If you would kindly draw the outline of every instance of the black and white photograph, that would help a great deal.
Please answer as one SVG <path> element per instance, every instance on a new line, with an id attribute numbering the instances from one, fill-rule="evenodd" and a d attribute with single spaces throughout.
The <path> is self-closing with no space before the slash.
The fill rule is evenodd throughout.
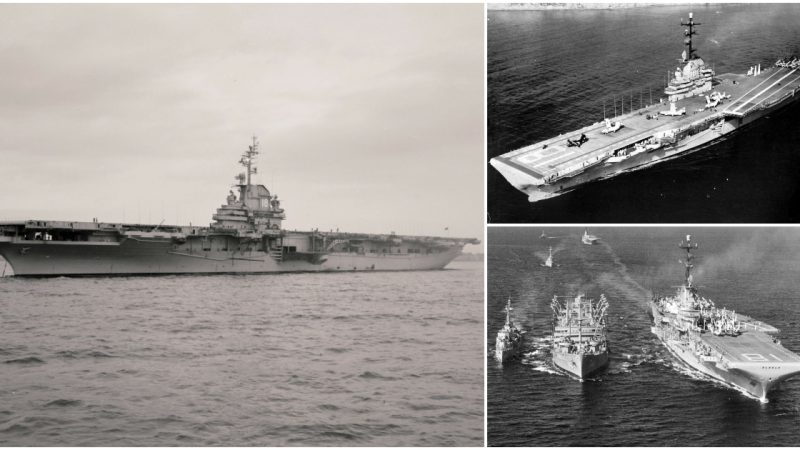
<path id="1" fill-rule="evenodd" d="M 785 206 L 800 203 L 800 154 L 796 150 L 800 137 L 800 101 L 800 4 L 736 4 L 706 3 L 648 4 L 620 3 L 515 4 L 488 3 L 487 28 L 487 223 L 797 223 L 800 219 L 798 209 Z"/>
<path id="2" fill-rule="evenodd" d="M 484 4 L 0 4 L 0 360 L 0 446 L 484 446 L 484 267 L 485 73 Z"/>
<path id="3" fill-rule="evenodd" d="M 695 447 L 796 446 L 800 396 L 800 284 L 797 275 L 800 234 L 798 227 L 729 226 L 571 227 L 489 226 L 487 240 L 488 309 L 487 314 L 487 429 L 489 446 L 622 446 Z"/>

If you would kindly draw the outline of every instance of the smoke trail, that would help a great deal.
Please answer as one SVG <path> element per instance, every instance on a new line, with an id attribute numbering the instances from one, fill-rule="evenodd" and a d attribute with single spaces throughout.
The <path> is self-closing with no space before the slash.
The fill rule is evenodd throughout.
<path id="1" fill-rule="evenodd" d="M 647 304 L 653 293 L 639 284 L 629 273 L 627 267 L 616 254 L 608 243 L 601 241 L 599 245 L 604 248 L 612 260 L 617 269 L 616 273 L 612 272 L 607 272 L 600 275 L 596 280 L 600 285 L 609 286 L 622 293 L 628 299 L 633 300 L 645 309 L 648 309 Z"/>
<path id="2" fill-rule="evenodd" d="M 756 266 L 768 262 L 774 255 L 800 246 L 800 236 L 792 229 L 772 228 L 768 229 L 757 229 L 746 239 L 738 240 L 720 253 L 706 255 L 702 253 L 694 271 L 695 278 L 714 278 L 722 271 L 750 271 Z"/>

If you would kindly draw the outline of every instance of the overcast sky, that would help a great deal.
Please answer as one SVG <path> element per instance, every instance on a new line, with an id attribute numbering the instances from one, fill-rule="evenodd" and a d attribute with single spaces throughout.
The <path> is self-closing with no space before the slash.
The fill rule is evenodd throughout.
<path id="1" fill-rule="evenodd" d="M 208 224 L 216 207 L 222 204 L 241 167 L 236 163 L 255 133 L 261 140 L 257 180 L 279 196 L 287 213 L 286 228 L 374 232 L 483 237 L 484 135 L 483 4 L 460 5 L 148 5 L 0 5 L 0 15 L 0 220 L 33 219 L 90 220 L 189 224 Z"/>

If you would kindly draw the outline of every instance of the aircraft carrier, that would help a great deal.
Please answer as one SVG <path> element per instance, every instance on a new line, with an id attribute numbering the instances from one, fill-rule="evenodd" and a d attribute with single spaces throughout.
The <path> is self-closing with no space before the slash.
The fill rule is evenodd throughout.
<path id="1" fill-rule="evenodd" d="M 415 270 L 441 269 L 461 253 L 464 245 L 480 243 L 478 239 L 384 234 L 308 231 L 288 231 L 281 228 L 286 216 L 279 199 L 264 186 L 251 184 L 251 176 L 257 172 L 255 160 L 259 152 L 256 138 L 238 162 L 246 169 L 236 177 L 238 194 L 230 190 L 226 203 L 219 206 L 209 227 L 136 224 L 42 220 L 0 221 L 0 255 L 5 258 L 16 276 L 134 275 L 204 273 L 241 273 L 341 271 Z"/>
<path id="2" fill-rule="evenodd" d="M 580 295 L 572 299 L 566 299 L 563 303 L 555 296 L 550 304 L 554 314 L 553 332 L 552 359 L 554 365 L 568 372 L 582 380 L 602 369 L 608 365 L 608 346 L 606 334 L 606 317 L 608 304 L 606 299 L 602 294 L 598 302 Z"/>
<path id="3" fill-rule="evenodd" d="M 673 296 L 654 298 L 650 305 L 654 321 L 652 331 L 676 357 L 694 369 L 765 402 L 769 391 L 782 381 L 800 373 L 800 357 L 782 346 L 775 336 L 780 331 L 772 326 L 733 311 L 718 307 L 710 300 L 700 296 L 697 289 L 692 283 L 693 256 L 691 250 L 698 246 L 688 237 L 678 246 L 687 252 L 685 263 L 686 271 L 685 282 Z"/>
<path id="4" fill-rule="evenodd" d="M 606 179 L 707 148 L 778 109 L 793 103 L 800 97 L 800 60 L 792 57 L 778 60 L 773 67 L 762 69 L 760 63 L 750 67 L 746 74 L 716 74 L 696 52 L 691 40 L 697 26 L 690 12 L 688 22 L 682 21 L 687 49 L 681 56 L 683 67 L 679 67 L 672 73 L 663 97 L 645 106 L 642 96 L 639 110 L 633 110 L 632 98 L 630 112 L 586 126 L 581 129 L 521 148 L 491 159 L 490 163 L 517 189 L 528 195 L 529 201 L 534 202 L 560 195 L 591 181 Z"/>

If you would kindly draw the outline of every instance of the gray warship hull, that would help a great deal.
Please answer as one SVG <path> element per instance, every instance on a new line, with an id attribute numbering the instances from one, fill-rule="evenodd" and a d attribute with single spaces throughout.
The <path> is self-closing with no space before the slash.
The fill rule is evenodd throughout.
<path id="1" fill-rule="evenodd" d="M 738 336 L 717 336 L 706 333 L 687 332 L 681 333 L 667 325 L 668 321 L 660 311 L 655 303 L 651 303 L 651 309 L 654 320 L 654 325 L 651 330 L 672 354 L 689 367 L 760 400 L 766 403 L 768 392 L 782 381 L 800 372 L 800 357 L 781 346 L 772 336 L 754 327 Z M 699 355 L 696 350 L 700 345 L 709 350 L 706 355 Z M 740 314 L 740 319 L 746 322 L 753 320 Z M 761 324 L 764 329 L 778 331 L 765 324 Z"/>
<path id="2" fill-rule="evenodd" d="M 443 268 L 461 253 L 461 246 L 439 247 L 433 252 L 415 252 L 399 246 L 389 247 L 393 252 L 343 252 L 327 251 L 287 253 L 282 249 L 264 252 L 257 249 L 258 243 L 245 242 L 233 237 L 217 237 L 219 247 L 210 248 L 199 239 L 178 243 L 171 239 L 149 239 L 123 238 L 118 241 L 79 242 L 34 240 L 0 237 L 0 253 L 8 262 L 16 276 L 111 275 L 183 274 L 194 273 L 254 273 L 287 272 L 430 270 Z"/>
<path id="3" fill-rule="evenodd" d="M 582 380 L 585 379 L 601 370 L 607 366 L 609 361 L 608 357 L 608 353 L 592 354 L 561 353 L 555 352 L 552 357 L 553 364 L 557 367 L 577 377 Z"/>
<path id="4" fill-rule="evenodd" d="M 502 363 L 511 360 L 519 358 L 520 354 L 520 349 L 517 347 L 502 347 L 496 345 L 495 352 L 495 358 L 497 361 Z"/>

